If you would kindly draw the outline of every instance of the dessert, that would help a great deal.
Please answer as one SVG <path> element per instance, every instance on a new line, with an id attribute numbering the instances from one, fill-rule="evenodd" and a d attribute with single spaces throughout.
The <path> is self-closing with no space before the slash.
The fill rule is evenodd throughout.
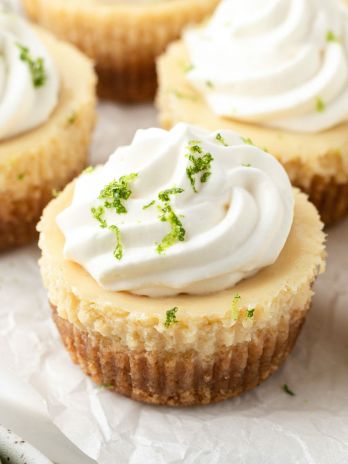
<path id="1" fill-rule="evenodd" d="M 62 38 L 70 41 L 80 48 L 95 61 L 99 79 L 99 93 L 101 97 L 112 98 L 126 102 L 150 100 L 155 95 L 156 84 L 155 58 L 164 51 L 168 44 L 179 37 L 183 28 L 189 24 L 199 22 L 214 10 L 219 0 L 118 0 L 57 0 L 49 2 L 45 0 L 24 0 L 23 4 L 30 17 Z"/>
<path id="2" fill-rule="evenodd" d="M 169 132 L 159 129 L 138 131 L 131 145 L 119 148 L 106 164 L 82 175 L 48 205 L 39 224 L 41 256 L 40 263 L 42 277 L 48 292 L 55 322 L 72 359 L 97 383 L 134 399 L 156 404 L 181 405 L 206 404 L 232 397 L 258 385 L 281 365 L 290 351 L 305 319 L 313 295 L 312 286 L 316 277 L 324 268 L 324 235 L 317 211 L 304 194 L 292 189 L 285 171 L 274 157 L 251 145 L 231 131 L 209 132 L 179 123 Z"/>
<path id="3" fill-rule="evenodd" d="M 40 29 L 35 29 L 22 19 L 13 14 L 0 10 L 0 51 L 3 58 L 0 62 L 0 251 L 14 245 L 24 244 L 34 236 L 35 228 L 44 207 L 52 197 L 53 192 L 62 188 L 82 170 L 86 163 L 91 133 L 94 126 L 95 114 L 95 75 L 90 61 L 71 46 L 58 41 Z"/>
<path id="4" fill-rule="evenodd" d="M 306 192 L 317 207 L 325 223 L 329 224 L 345 216 L 348 211 L 348 24 L 346 13 L 342 12 L 342 3 L 332 0 L 328 2 L 301 0 L 264 1 L 250 0 L 243 2 L 225 0 L 220 5 L 209 22 L 184 34 L 183 40 L 172 45 L 158 61 L 159 88 L 158 99 L 161 124 L 167 129 L 179 121 L 185 121 L 212 129 L 226 128 L 234 130 L 246 137 L 252 142 L 274 154 L 286 169 L 293 184 Z"/>

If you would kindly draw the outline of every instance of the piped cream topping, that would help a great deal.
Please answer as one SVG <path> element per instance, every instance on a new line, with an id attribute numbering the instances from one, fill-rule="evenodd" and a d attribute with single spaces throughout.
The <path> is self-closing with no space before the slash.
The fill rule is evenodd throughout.
<path id="1" fill-rule="evenodd" d="M 82 174 L 76 182 L 72 203 L 56 219 L 65 239 L 64 255 L 66 259 L 79 263 L 103 288 L 154 297 L 176 295 L 181 293 L 200 294 L 215 292 L 228 288 L 276 261 L 287 239 L 293 220 L 293 193 L 287 174 L 275 158 L 230 131 L 210 133 L 192 126 L 178 124 L 170 132 L 160 129 L 139 130 L 130 146 L 118 148 L 104 166 Z"/>
<path id="2" fill-rule="evenodd" d="M 184 38 L 192 64 L 187 73 L 187 78 L 205 97 L 208 104 L 217 115 L 297 132 L 319 132 L 348 120 L 348 28 L 347 9 L 341 0 L 223 0 L 207 25 L 187 31 Z"/>
<path id="3" fill-rule="evenodd" d="M 57 104 L 59 91 L 59 76 L 53 60 L 45 46 L 34 30 L 27 22 L 13 14 L 5 12 L 0 10 L 0 140 L 18 135 L 37 127 L 46 122 Z"/>

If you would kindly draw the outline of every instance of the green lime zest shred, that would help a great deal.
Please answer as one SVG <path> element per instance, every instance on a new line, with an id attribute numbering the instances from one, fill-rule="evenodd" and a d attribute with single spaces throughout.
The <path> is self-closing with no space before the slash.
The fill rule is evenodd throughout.
<path id="1" fill-rule="evenodd" d="M 138 173 L 132 173 L 125 176 L 120 177 L 119 180 L 115 179 L 103 188 L 99 195 L 98 199 L 104 200 L 104 207 L 110 209 L 114 208 L 117 214 L 124 214 L 128 212 L 124 204 L 124 201 L 128 200 L 132 193 L 130 188 L 130 184 L 138 177 Z"/>
<path id="2" fill-rule="evenodd" d="M 243 142 L 246 144 L 250 145 L 254 145 L 254 143 L 250 137 L 241 137 Z"/>
<path id="3" fill-rule="evenodd" d="M 70 126 L 74 124 L 77 120 L 77 114 L 74 110 L 70 115 L 67 120 L 67 125 Z"/>
<path id="4" fill-rule="evenodd" d="M 177 317 L 178 307 L 174 307 L 166 311 L 166 318 L 164 324 L 165 327 L 168 328 L 173 325 L 179 322 L 177 319 Z"/>
<path id="5" fill-rule="evenodd" d="M 123 257 L 123 247 L 121 239 L 121 234 L 119 228 L 115 225 L 112 225 L 108 226 L 108 229 L 115 234 L 116 242 L 116 246 L 114 250 L 114 256 L 117 260 L 121 260 Z"/>
<path id="6" fill-rule="evenodd" d="M 62 192 L 56 189 L 52 189 L 52 197 L 55 198 L 57 198 L 60 194 Z"/>
<path id="7" fill-rule="evenodd" d="M 171 195 L 177 195 L 183 193 L 184 189 L 176 187 L 172 187 L 162 191 L 158 193 L 158 198 L 161 203 L 157 204 L 157 207 L 160 213 L 159 218 L 161 222 L 167 222 L 170 226 L 170 232 L 163 238 L 161 242 L 157 245 L 156 250 L 159 254 L 162 254 L 169 248 L 179 241 L 184 241 L 186 233 L 182 223 L 170 204 Z M 143 207 L 144 210 L 156 204 L 155 199 Z"/>
<path id="8" fill-rule="evenodd" d="M 105 211 L 104 207 L 100 206 L 96 207 L 92 207 L 91 209 L 91 212 L 94 218 L 98 221 L 101 228 L 107 228 L 108 226 L 104 216 L 105 216 Z"/>
<path id="9" fill-rule="evenodd" d="M 88 174 L 92 173 L 95 169 L 93 166 L 89 166 L 85 168 L 82 172 L 82 174 Z"/>
<path id="10" fill-rule="evenodd" d="M 46 71 L 44 66 L 44 62 L 43 58 L 39 58 L 35 59 L 31 56 L 29 48 L 26 47 L 20 44 L 16 44 L 20 52 L 19 58 L 28 65 L 32 78 L 32 83 L 35 88 L 43 87 L 47 80 L 47 76 Z"/>
<path id="11" fill-rule="evenodd" d="M 247 318 L 251 318 L 249 319 L 253 318 L 255 310 L 255 307 L 251 307 L 253 308 L 249 308 L 246 310 L 246 314 Z"/>
<path id="12" fill-rule="evenodd" d="M 171 187 L 173 188 L 170 188 L 160 192 L 158 195 L 158 197 L 161 201 L 166 202 L 170 201 L 170 195 L 176 195 L 181 193 L 184 192 L 184 189 L 176 187 Z"/>
<path id="13" fill-rule="evenodd" d="M 189 73 L 190 72 L 195 68 L 193 64 L 191 63 L 192 64 L 187 64 L 189 65 L 185 66 L 184 71 L 185 73 Z"/>
<path id="14" fill-rule="evenodd" d="M 162 239 L 161 243 L 158 244 L 156 249 L 159 254 L 162 254 L 169 248 L 179 241 L 185 241 L 186 232 L 184 228 L 182 223 L 172 208 L 172 207 L 168 201 L 161 205 L 157 205 L 160 212 L 160 221 L 169 223 L 171 229 L 169 233 Z"/>
<path id="15" fill-rule="evenodd" d="M 192 142 L 188 143 L 189 154 L 186 155 L 191 164 L 186 168 L 186 173 L 190 181 L 192 188 L 195 193 L 199 193 L 196 186 L 196 177 L 194 176 L 200 175 L 199 179 L 201 183 L 206 183 L 211 175 L 211 164 L 214 159 L 211 153 L 204 152 L 200 144 Z"/>
<path id="16" fill-rule="evenodd" d="M 232 318 L 235 322 L 238 318 L 239 314 L 239 305 L 241 297 L 237 292 L 233 297 L 232 302 L 231 312 Z"/>
<path id="17" fill-rule="evenodd" d="M 238 319 L 239 313 L 239 305 L 241 298 L 242 297 L 238 294 L 235 294 L 232 300 L 231 311 L 232 320 L 236 321 Z"/>
<path id="18" fill-rule="evenodd" d="M 329 42 L 339 42 L 339 39 L 338 38 L 332 30 L 328 30 L 330 31 L 327 31 L 326 36 L 326 40 Z"/>
<path id="19" fill-rule="evenodd" d="M 326 107 L 325 103 L 322 98 L 318 96 L 316 100 L 316 111 L 321 113 L 325 111 Z"/>
<path id="20" fill-rule="evenodd" d="M 186 93 L 184 93 L 178 90 L 174 89 L 170 91 L 177 99 L 188 100 L 193 102 L 197 102 L 199 99 L 197 95 Z"/>
<path id="21" fill-rule="evenodd" d="M 154 205 L 155 205 L 155 200 L 153 200 L 147 204 L 143 206 L 143 210 L 145 210 L 149 208 Z"/>
<path id="22" fill-rule="evenodd" d="M 296 395 L 292 390 L 287 384 L 284 384 L 282 387 L 283 391 L 289 395 L 292 396 L 296 396 Z"/>
<path id="23" fill-rule="evenodd" d="M 227 147 L 228 145 L 225 140 L 221 134 L 222 133 L 218 133 L 215 138 L 216 140 L 224 146 Z"/>
<path id="24" fill-rule="evenodd" d="M 114 233 L 116 240 L 116 244 L 115 249 L 113 254 L 116 259 L 121 260 L 123 256 L 123 248 L 121 238 L 121 234 L 119 228 L 115 225 L 108 225 L 105 216 L 105 209 L 102 205 L 97 207 L 92 207 L 91 212 L 94 218 L 98 221 L 101 228 L 106 229 Z"/>

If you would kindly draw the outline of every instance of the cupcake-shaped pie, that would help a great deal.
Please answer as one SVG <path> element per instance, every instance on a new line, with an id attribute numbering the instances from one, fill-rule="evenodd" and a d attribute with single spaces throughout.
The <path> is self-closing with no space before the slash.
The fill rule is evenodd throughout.
<path id="1" fill-rule="evenodd" d="M 332 223 L 347 214 L 348 207 L 348 22 L 342 2 L 333 0 L 325 2 L 317 0 L 224 0 L 209 22 L 188 31 L 180 42 L 176 42 L 159 61 L 158 68 L 160 88 L 158 98 L 161 123 L 166 129 L 179 121 L 186 121 L 212 129 L 226 128 L 235 130 L 248 140 L 275 155 L 287 171 L 292 182 L 306 192 L 319 210 L 325 223 Z"/>
<path id="2" fill-rule="evenodd" d="M 85 167 L 91 132 L 94 126 L 95 112 L 95 75 L 90 61 L 69 45 L 59 42 L 43 31 L 34 29 L 26 22 L 13 14 L 0 11 L 0 221 L 0 251 L 10 246 L 24 243 L 34 236 L 35 228 L 44 207 L 52 197 L 53 192 L 62 188 Z"/>
<path id="3" fill-rule="evenodd" d="M 160 129 L 139 130 L 130 146 L 119 148 L 106 164 L 82 175 L 48 205 L 40 222 L 41 272 L 48 291 L 54 319 L 65 345 L 72 357 L 94 381 L 124 395 L 149 403 L 175 405 L 207 404 L 234 396 L 254 387 L 264 380 L 282 364 L 292 348 L 310 306 L 313 282 L 324 267 L 324 237 L 318 213 L 303 193 L 292 189 L 286 172 L 275 158 L 230 131 L 209 132 L 179 123 L 170 132 Z"/>
<path id="4" fill-rule="evenodd" d="M 24 7 L 30 17 L 62 38 L 70 41 L 80 48 L 95 61 L 99 79 L 99 96 L 127 102 L 148 100 L 154 97 L 156 86 L 155 58 L 162 53 L 170 42 L 178 38 L 184 27 L 192 23 L 197 23 L 213 12 L 220 0 L 56 0 L 52 1 L 42 0 L 23 0 Z"/>

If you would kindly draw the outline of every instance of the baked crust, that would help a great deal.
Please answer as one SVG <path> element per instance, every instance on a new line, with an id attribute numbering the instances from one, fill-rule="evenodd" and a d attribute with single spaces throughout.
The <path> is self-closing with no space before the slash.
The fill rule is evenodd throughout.
<path id="1" fill-rule="evenodd" d="M 322 220 L 328 225 L 333 223 L 347 215 L 348 211 L 348 123 L 342 124 L 330 130 L 315 134 L 288 132 L 240 122 L 216 116 L 210 109 L 202 97 L 189 83 L 185 76 L 185 68 L 189 63 L 188 55 L 183 42 L 176 42 L 169 47 L 166 53 L 159 58 L 157 65 L 159 84 L 157 99 L 157 105 L 160 113 L 159 117 L 162 127 L 169 129 L 179 121 L 189 122 L 212 130 L 231 129 L 251 139 L 256 144 L 272 153 L 285 167 L 293 184 L 308 194 L 310 199 L 319 210 Z"/>
<path id="2" fill-rule="evenodd" d="M 40 35 L 54 58 L 61 77 L 61 86 L 58 105 L 46 123 L 28 132 L 1 142 L 0 147 L 0 251 L 15 245 L 25 244 L 35 236 L 35 227 L 45 206 L 52 197 L 55 190 L 60 190 L 82 170 L 86 164 L 91 135 L 95 121 L 95 91 L 96 79 L 91 62 L 72 46 L 59 42 L 47 33 L 39 30 Z"/>
<path id="3" fill-rule="evenodd" d="M 222 400 L 252 388 L 265 379 L 280 366 L 291 349 L 306 316 L 312 296 L 312 285 L 318 273 L 324 270 L 324 235 L 317 211 L 301 192 L 296 191 L 295 220 L 287 242 L 277 261 L 254 276 L 239 283 L 232 289 L 208 295 L 180 295 L 176 297 L 152 299 L 122 292 L 111 292 L 104 289 L 80 266 L 65 259 L 63 255 L 64 238 L 56 223 L 56 216 L 71 203 L 74 186 L 73 182 L 45 210 L 39 226 L 42 255 L 40 262 L 41 272 L 54 312 L 54 318 L 63 340 L 73 359 L 98 383 L 135 399 L 156 404 L 184 405 L 201 404 Z M 167 329 L 164 324 L 167 309 L 178 307 L 178 322 Z M 231 313 L 232 301 L 237 292 L 241 296 L 238 319 L 233 320 Z M 247 318 L 247 310 L 252 305 L 255 309 L 253 317 Z"/>
<path id="4" fill-rule="evenodd" d="M 104 337 L 96 332 L 91 333 L 80 329 L 58 315 L 56 309 L 52 307 L 54 320 L 64 344 L 74 363 L 79 364 L 85 374 L 90 376 L 94 382 L 108 389 L 140 401 L 152 404 L 176 406 L 188 406 L 218 402 L 241 394 L 255 387 L 265 380 L 283 364 L 294 345 L 305 319 L 307 308 L 293 309 L 289 318 L 281 319 L 277 325 L 261 329 L 254 334 L 251 340 L 239 343 L 229 347 L 222 347 L 210 355 L 203 358 L 200 354 L 192 349 L 179 354 L 160 350 L 145 351 L 127 350 L 114 347 L 111 338 Z"/>
<path id="5" fill-rule="evenodd" d="M 95 61 L 99 79 L 99 93 L 101 97 L 112 98 L 127 102 L 138 102 L 152 99 L 155 95 L 156 83 L 155 58 L 163 52 L 169 43 L 179 37 L 184 27 L 189 24 L 199 22 L 213 11 L 219 0 L 174 0 L 153 4 L 127 4 L 127 2 L 114 4 L 97 0 L 57 0 L 49 2 L 45 0 L 24 0 L 23 4 L 29 16 L 37 22 L 55 33 L 58 37 L 71 41 Z"/>

